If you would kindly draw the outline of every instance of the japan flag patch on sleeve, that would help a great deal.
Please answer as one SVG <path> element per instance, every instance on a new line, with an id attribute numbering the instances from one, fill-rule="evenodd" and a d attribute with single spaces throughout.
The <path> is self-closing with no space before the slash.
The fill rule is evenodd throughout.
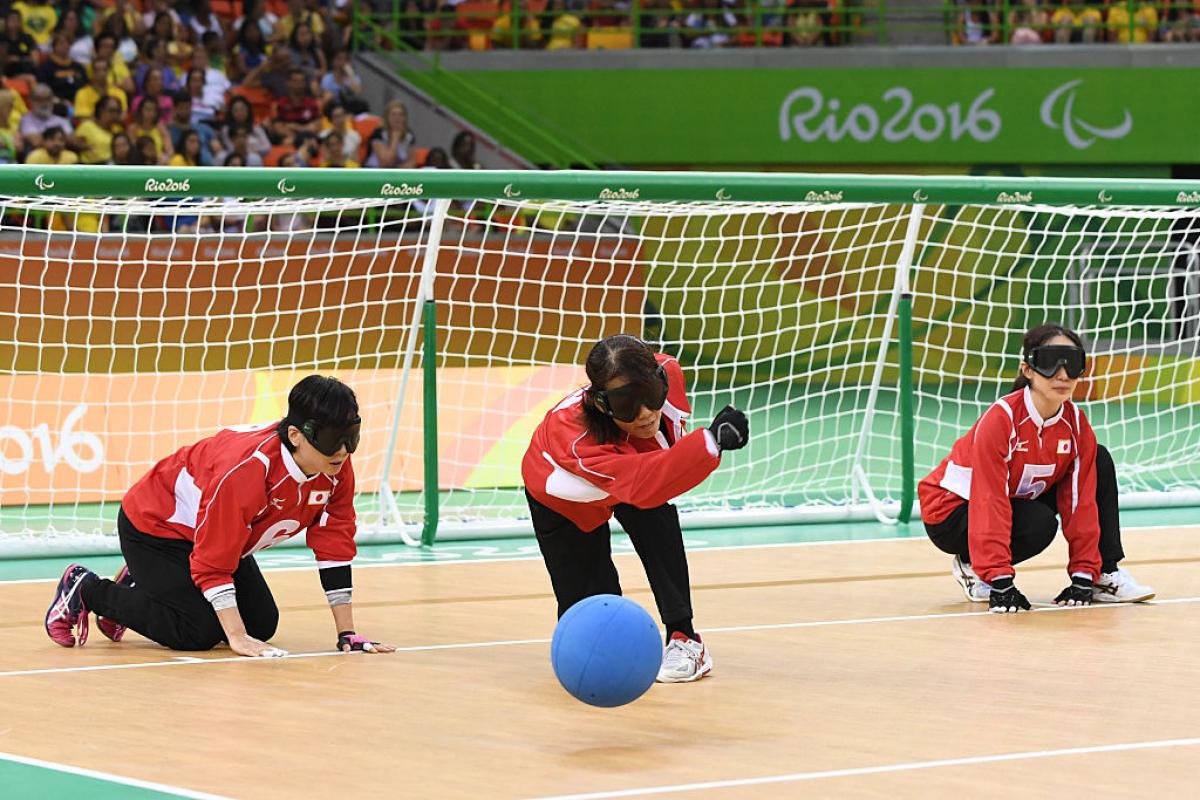
<path id="1" fill-rule="evenodd" d="M 330 496 L 330 490 L 316 490 L 309 493 L 308 504 L 313 505 L 323 505 L 328 503 Z M 1061 449 L 1061 442 L 1060 445 L 1060 452 L 1064 452 Z"/>
<path id="2" fill-rule="evenodd" d="M 1063 439 L 1058 442 L 1057 454 L 1067 454 L 1071 452 L 1071 439 Z"/>

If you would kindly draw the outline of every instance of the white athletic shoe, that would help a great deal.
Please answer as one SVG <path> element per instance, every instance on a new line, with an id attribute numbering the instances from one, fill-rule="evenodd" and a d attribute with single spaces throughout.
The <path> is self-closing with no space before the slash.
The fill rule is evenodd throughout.
<path id="1" fill-rule="evenodd" d="M 665 649 L 662 664 L 656 679 L 657 682 L 666 683 L 695 681 L 707 675 L 713 669 L 713 662 L 704 645 L 700 642 L 689 638 L 679 631 L 673 633 L 669 642 Z"/>
<path id="2" fill-rule="evenodd" d="M 1149 600 L 1155 596 L 1155 589 L 1139 584 L 1135 578 L 1124 568 L 1118 568 L 1115 572 L 1102 574 L 1100 579 L 1093 587 L 1093 598 L 1095 602 L 1116 603 L 1139 602 Z"/>
<path id="3" fill-rule="evenodd" d="M 952 565 L 952 574 L 961 587 L 967 599 L 973 602 L 988 602 L 991 594 L 991 586 L 979 578 L 970 565 L 962 562 L 960 556 L 955 556 Z"/>

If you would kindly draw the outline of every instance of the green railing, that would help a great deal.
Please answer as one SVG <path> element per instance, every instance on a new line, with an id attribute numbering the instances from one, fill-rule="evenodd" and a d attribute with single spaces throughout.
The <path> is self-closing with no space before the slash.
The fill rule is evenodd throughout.
<path id="1" fill-rule="evenodd" d="M 503 144 L 522 154 L 539 165 L 547 167 L 596 169 L 598 159 L 571 145 L 569 137 L 554 135 L 552 124 L 529 109 L 516 110 L 475 86 L 468 78 L 442 68 L 436 54 L 429 55 L 410 46 L 402 36 L 381 26 L 378 19 L 362 13 L 356 4 L 351 44 L 357 50 L 374 50 L 386 55 L 402 77 L 487 132 Z"/>
<path id="2" fill-rule="evenodd" d="M 686 173 L 614 171 L 541 171 L 264 169 L 200 167 L 43 166 L 22 164 L 0 166 L 0 194 L 21 196 L 319 198 L 413 198 L 563 200 L 856 203 L 1005 204 L 1066 204 L 1100 206 L 1200 206 L 1200 181 L 1039 177 L 753 173 Z"/>
<path id="3" fill-rule="evenodd" d="M 809 5 L 789 7 L 774 3 L 749 2 L 737 7 L 676 10 L 633 0 L 628 11 L 585 9 L 574 11 L 527 10 L 524 3 L 493 3 L 482 0 L 468 0 L 454 10 L 428 13 L 405 13 L 397 3 L 390 13 L 370 15 L 359 12 L 377 38 L 371 43 L 361 35 L 369 28 L 356 22 L 355 31 L 361 46 L 403 47 L 415 51 L 507 49 L 538 49 L 561 46 L 600 49 L 687 47 L 698 37 L 720 37 L 720 46 L 751 47 L 928 43 L 932 37 L 948 44 L 970 44 L 975 37 L 991 43 L 1009 43 L 1018 28 L 1030 28 L 1045 42 L 1135 42 L 1141 35 L 1147 42 L 1190 39 L 1186 17 L 1178 22 L 1178 35 L 1170 25 L 1159 32 L 1172 6 L 1135 0 L 1114 0 L 1097 3 L 1058 3 L 1029 7 L 1019 0 L 999 0 L 989 3 L 900 4 L 850 0 L 812 1 Z M 689 28 L 688 19 L 701 23 Z M 555 28 L 556 19 L 567 23 Z"/>

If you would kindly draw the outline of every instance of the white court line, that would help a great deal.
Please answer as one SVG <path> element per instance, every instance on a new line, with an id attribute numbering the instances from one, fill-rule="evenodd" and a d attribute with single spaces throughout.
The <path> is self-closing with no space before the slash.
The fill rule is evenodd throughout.
<path id="1" fill-rule="evenodd" d="M 335 650 L 303 653 L 292 653 L 278 658 L 251 658 L 236 656 L 214 658 L 178 657 L 168 661 L 163 661 L 6 671 L 0 671 L 0 678 L 35 675 L 137 669 L 156 667 L 174 667 L 221 663 L 278 663 L 286 660 L 331 657 L 384 658 L 387 654 L 346 654 Z M 745 632 L 825 627 L 990 616 L 989 610 L 977 611 L 826 620 L 741 626 L 703 628 L 704 634 Z M 545 638 L 532 639 L 488 641 L 397 647 L 396 652 L 418 652 L 542 644 L 549 644 L 552 640 Z M 1084 612 L 1104 608 L 1128 608 L 1143 606 L 1200 602 L 1200 596 L 1134 604 L 1099 604 L 1077 607 L 1035 607 L 1030 613 Z"/>
<path id="2" fill-rule="evenodd" d="M 21 764 L 100 780 L 112 783 L 156 791 L 194 800 L 230 800 L 225 796 L 195 791 L 158 783 L 131 778 L 114 774 L 21 756 L 5 752 L 0 752 L 0 761 L 8 761 Z"/>
<path id="3" fill-rule="evenodd" d="M 795 542 L 785 542 L 739 545 L 724 545 L 708 546 L 703 544 L 687 543 L 685 533 L 685 543 L 689 552 L 712 552 L 840 545 L 847 544 L 869 544 L 897 542 L 929 541 L 925 535 L 898 536 L 858 539 L 837 539 Z M 488 557 L 419 561 L 403 561 L 375 563 L 356 563 L 352 566 L 356 570 L 400 567 L 404 568 L 452 565 L 525 562 L 543 560 L 540 554 L 492 558 Z M 1200 533 L 1200 525 L 1157 525 L 1126 528 L 1122 532 L 1129 533 L 1142 531 L 1181 530 L 1193 530 Z M 316 562 L 302 566 L 273 567 L 268 564 L 261 565 L 262 571 L 273 573 L 314 571 Z M 33 584 L 53 584 L 60 578 L 0 580 L 0 585 Z M 635 555 L 631 548 L 628 552 L 613 552 L 614 557 Z M 305 548 L 287 548 L 302 552 Z M 63 558 L 64 564 L 69 562 L 69 558 Z M 1136 563 L 1137 559 L 1130 559 L 1130 563 Z"/>
<path id="4" fill-rule="evenodd" d="M 770 784 L 795 782 L 951 767 L 1101 753 L 1120 752 L 1200 745 L 1200 738 L 1175 739 L 1021 752 L 904 763 L 879 766 L 820 771 L 771 776 L 648 787 L 611 791 L 541 797 L 536 800 L 601 800 L 607 798 L 619 798 Z"/>

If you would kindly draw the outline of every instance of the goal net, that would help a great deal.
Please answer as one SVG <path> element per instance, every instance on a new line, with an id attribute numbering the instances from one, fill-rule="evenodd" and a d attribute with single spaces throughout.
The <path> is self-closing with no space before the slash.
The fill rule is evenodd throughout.
<path id="1" fill-rule="evenodd" d="M 1200 504 L 1200 216 L 1177 185 L 1061 182 L 1057 194 L 1031 182 L 897 177 L 231 170 L 19 169 L 0 176 L 0 553 L 112 550 L 120 496 L 157 458 L 227 426 L 279 419 L 291 384 L 312 371 L 338 375 L 358 393 L 365 430 L 355 458 L 362 540 L 443 538 L 529 531 L 518 465 L 535 426 L 558 399 L 587 382 L 581 365 L 590 346 L 607 334 L 631 332 L 680 359 L 697 426 L 728 402 L 748 410 L 752 442 L 678 503 L 688 526 L 908 516 L 913 484 L 1013 381 L 1025 329 L 1049 320 L 1076 328 L 1090 347 L 1091 368 L 1078 397 L 1117 464 L 1124 504 Z"/>

